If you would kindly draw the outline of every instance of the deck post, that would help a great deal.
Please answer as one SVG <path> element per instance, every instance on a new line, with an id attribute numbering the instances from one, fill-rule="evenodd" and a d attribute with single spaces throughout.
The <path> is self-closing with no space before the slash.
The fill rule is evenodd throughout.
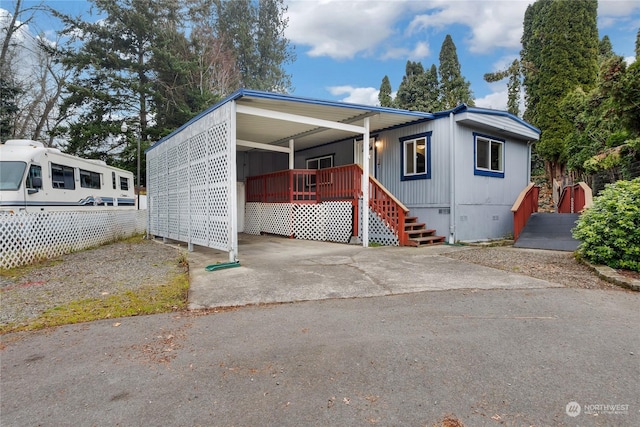
<path id="1" fill-rule="evenodd" d="M 294 139 L 290 139 L 289 142 L 289 169 L 294 169 L 294 159 L 295 161 L 294 152 Z"/>
<path id="2" fill-rule="evenodd" d="M 369 117 L 364 118 L 363 149 L 363 153 L 362 157 L 363 161 L 362 188 L 362 198 L 363 196 L 362 211 L 363 218 L 362 225 L 362 243 L 363 247 L 368 247 L 369 241 L 369 150 L 370 128 L 370 121 Z"/>

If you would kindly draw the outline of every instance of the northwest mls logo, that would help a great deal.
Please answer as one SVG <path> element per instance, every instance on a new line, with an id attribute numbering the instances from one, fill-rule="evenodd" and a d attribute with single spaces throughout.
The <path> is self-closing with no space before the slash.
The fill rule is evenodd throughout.
<path id="1" fill-rule="evenodd" d="M 577 417 L 581 412 L 581 408 L 580 404 L 574 401 L 567 403 L 565 410 L 566 410 L 566 414 L 571 417 Z"/>

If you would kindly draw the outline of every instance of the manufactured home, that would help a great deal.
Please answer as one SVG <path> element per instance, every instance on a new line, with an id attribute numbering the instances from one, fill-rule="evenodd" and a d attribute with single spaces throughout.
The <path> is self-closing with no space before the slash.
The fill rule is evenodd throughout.
<path id="1" fill-rule="evenodd" d="M 539 137 L 540 131 L 517 117 L 505 112 L 461 105 L 449 111 L 428 113 L 305 98 L 250 90 L 240 90 L 204 112 L 151 147 L 146 152 L 149 205 L 149 233 L 159 236 L 227 251 L 231 260 L 236 260 L 238 233 L 272 233 L 296 238 L 391 245 L 419 245 L 443 242 L 476 241 L 506 237 L 513 232 L 512 204 L 530 181 L 531 146 Z"/>
<path id="2" fill-rule="evenodd" d="M 109 166 L 104 161 L 85 159 L 63 153 L 58 149 L 45 147 L 41 142 L 29 140 L 9 140 L 0 146 L 0 212 L 6 213 L 23 211 L 30 212 L 69 210 L 126 209 L 135 208 L 134 183 L 132 172 Z"/>

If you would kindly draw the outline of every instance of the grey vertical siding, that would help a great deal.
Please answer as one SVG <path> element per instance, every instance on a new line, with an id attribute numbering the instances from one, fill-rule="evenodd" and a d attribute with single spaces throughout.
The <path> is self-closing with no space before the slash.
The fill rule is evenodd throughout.
<path id="1" fill-rule="evenodd" d="M 513 218 L 510 210 L 518 195 L 527 185 L 527 170 L 528 152 L 527 141 L 517 140 L 496 130 L 480 130 L 482 134 L 505 140 L 504 150 L 504 178 L 481 176 L 474 175 L 474 164 L 475 160 L 473 132 L 479 130 L 458 125 L 456 135 L 456 171 L 455 184 L 456 204 L 455 208 L 456 220 L 456 240 L 468 241 L 492 239 L 505 237 L 513 232 Z"/>
<path id="2" fill-rule="evenodd" d="M 247 177 L 265 174 L 288 169 L 288 154 L 277 152 L 270 152 L 254 150 L 248 151 L 239 151 L 236 158 L 237 174 L 237 181 L 245 181 Z"/>
<path id="3" fill-rule="evenodd" d="M 353 164 L 354 162 L 353 147 L 355 138 L 351 138 L 340 141 L 304 150 L 296 151 L 295 156 L 295 168 L 304 169 L 306 168 L 306 160 L 322 156 L 333 155 L 334 157 L 334 166 L 339 166 Z"/>

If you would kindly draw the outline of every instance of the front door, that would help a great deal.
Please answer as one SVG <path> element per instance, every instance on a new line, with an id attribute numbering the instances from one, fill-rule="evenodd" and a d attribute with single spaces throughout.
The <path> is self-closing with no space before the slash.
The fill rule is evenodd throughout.
<path id="1" fill-rule="evenodd" d="M 375 178 L 376 176 L 376 154 L 375 139 L 370 137 L 369 146 L 369 174 Z M 354 142 L 354 160 L 356 164 L 363 166 L 363 139 L 356 139 Z"/>

